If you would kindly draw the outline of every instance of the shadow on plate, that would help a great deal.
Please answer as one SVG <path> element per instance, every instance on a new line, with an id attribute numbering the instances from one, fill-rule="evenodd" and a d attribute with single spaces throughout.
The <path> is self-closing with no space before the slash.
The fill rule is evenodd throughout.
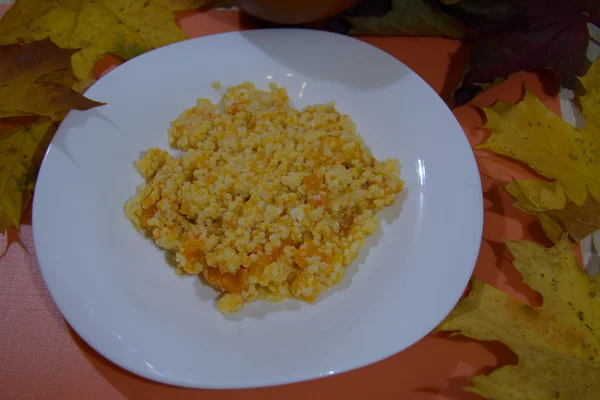
<path id="1" fill-rule="evenodd" d="M 365 264 L 370 251 L 374 248 L 376 248 L 380 238 L 383 236 L 383 224 L 390 225 L 400 214 L 405 201 L 409 197 L 408 189 L 406 186 L 399 195 L 393 205 L 384 209 L 377 213 L 379 222 L 377 230 L 365 239 L 363 245 L 359 251 L 357 258 L 346 268 L 345 274 L 340 282 L 323 293 L 312 305 L 316 305 L 335 293 L 346 289 L 350 287 L 354 277 L 361 267 Z"/>
<path id="2" fill-rule="evenodd" d="M 336 35 L 340 37 L 335 42 L 335 52 L 331 48 L 331 41 L 327 40 L 320 41 L 316 31 L 304 30 L 316 36 L 310 45 L 316 54 L 320 54 L 331 56 L 317 60 L 303 52 L 294 50 L 298 47 L 304 47 L 301 42 L 307 41 L 307 37 L 295 36 L 291 30 L 281 30 L 281 35 L 289 36 L 289 45 L 281 46 L 272 44 L 281 40 L 279 36 L 265 34 L 265 31 L 245 31 L 239 33 L 249 42 L 275 61 L 288 67 L 290 72 L 295 72 L 316 80 L 337 82 L 347 87 L 365 90 L 375 89 L 385 87 L 401 79 L 405 75 L 411 72 L 409 68 L 399 62 L 375 62 L 371 57 L 357 56 L 355 39 L 346 36 Z M 373 48 L 366 54 L 372 56 L 377 49 Z M 339 66 L 351 66 L 353 67 L 340 69 Z M 364 42 L 363 46 L 371 47 Z M 297 42 L 301 46 L 296 46 Z"/>
<path id="3" fill-rule="evenodd" d="M 84 112 L 74 110 L 69 112 L 67 121 L 62 123 L 63 128 L 73 132 L 69 134 L 81 135 L 83 133 L 76 130 L 76 128 L 83 127 L 91 117 L 103 120 L 113 127 L 121 134 L 125 135 L 125 132 L 112 120 L 108 118 L 96 109 L 91 109 Z M 71 153 L 67 144 L 68 138 L 68 134 L 63 134 L 61 135 L 55 135 L 52 142 L 52 146 L 62 152 L 76 167 L 80 167 Z"/>

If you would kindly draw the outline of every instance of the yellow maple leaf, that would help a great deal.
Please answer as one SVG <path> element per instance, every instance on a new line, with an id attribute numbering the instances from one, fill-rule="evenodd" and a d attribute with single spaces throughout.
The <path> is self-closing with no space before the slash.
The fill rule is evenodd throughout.
<path id="1" fill-rule="evenodd" d="M 600 197 L 600 60 L 594 63 L 586 76 L 582 80 L 587 89 L 586 95 L 581 98 L 582 110 L 586 118 L 586 126 L 580 129 L 574 128 L 548 109 L 527 89 L 522 101 L 514 105 L 499 103 L 490 108 L 484 108 L 487 120 L 486 128 L 492 129 L 492 134 L 487 141 L 476 148 L 490 150 L 526 163 L 539 173 L 555 181 L 551 183 L 540 181 L 514 181 L 506 188 L 517 201 L 516 206 L 525 211 L 534 214 L 539 218 L 546 233 L 555 242 L 562 236 L 562 232 L 568 232 L 573 240 L 579 240 L 600 228 L 598 213 Z"/>
<path id="2" fill-rule="evenodd" d="M 175 23 L 173 12 L 196 8 L 207 3 L 207 0 L 132 0 L 128 1 L 116 0 L 17 0 L 0 21 L 0 44 L 12 44 L 23 38 L 26 42 L 50 37 L 59 47 L 83 49 L 73 55 L 72 60 L 74 72 L 78 79 L 84 80 L 89 78 L 95 62 L 105 54 L 112 53 L 126 60 L 152 49 L 185 39 L 185 35 Z"/>
<path id="3" fill-rule="evenodd" d="M 590 120 L 583 129 L 576 129 L 564 121 L 541 103 L 530 91 L 526 90 L 523 100 L 515 105 L 499 103 L 490 108 L 484 108 L 487 120 L 486 128 L 492 129 L 492 134 L 487 141 L 476 148 L 490 150 L 526 163 L 540 174 L 561 182 L 567 197 L 577 205 L 583 204 L 589 191 L 596 199 L 600 199 L 600 139 L 599 128 Z"/>
<path id="4" fill-rule="evenodd" d="M 581 80 L 584 86 L 587 90 L 586 94 L 580 98 L 583 114 L 586 118 L 588 124 L 593 124 L 597 129 L 600 128 L 600 58 L 593 63 L 588 72 Z"/>
<path id="5" fill-rule="evenodd" d="M 600 202 L 592 196 L 588 195 L 582 205 L 577 205 L 568 199 L 560 182 L 547 182 L 535 180 L 513 180 L 506 186 L 506 190 L 517 200 L 515 206 L 539 218 L 543 228 L 549 238 L 555 242 L 559 240 L 564 232 L 568 233 L 574 241 L 578 242 L 587 236 L 600 229 Z"/>
<path id="6" fill-rule="evenodd" d="M 510 242 L 506 244 L 515 257 L 514 265 L 521 272 L 524 282 L 543 295 L 543 306 L 531 307 L 480 281 L 474 280 L 470 294 L 462 300 L 437 330 L 453 331 L 475 339 L 487 341 L 500 340 L 519 356 L 518 364 L 501 367 L 487 376 L 479 376 L 472 378 L 475 386 L 464 388 L 490 399 L 507 400 L 533 399 L 537 400 L 562 399 L 596 400 L 600 392 L 600 280 L 591 278 L 582 271 L 577 264 L 576 257 L 569 241 L 563 238 L 552 248 L 547 249 L 528 241 Z"/>
<path id="7" fill-rule="evenodd" d="M 51 117 L 55 120 L 61 120 L 68 111 L 72 109 L 84 110 L 104 104 L 88 99 L 78 92 L 65 85 L 75 84 L 71 78 L 71 57 L 78 50 L 58 48 L 50 39 L 46 39 L 22 45 L 17 44 L 0 46 L 0 94 L 0 117 L 27 116 L 35 115 Z"/>
<path id="8" fill-rule="evenodd" d="M 56 129 L 56 125 L 51 120 L 41 120 L 28 127 L 20 126 L 0 131 L 0 232 L 4 232 L 8 228 L 12 226 L 19 228 L 22 215 L 30 200 L 35 178 L 45 150 Z"/>
<path id="9" fill-rule="evenodd" d="M 69 87 L 78 93 L 82 94 L 94 84 L 97 80 L 93 77 L 83 80 L 78 80 L 75 76 L 71 68 L 57 71 L 41 77 L 35 82 L 50 82 L 59 83 L 65 86 Z"/>

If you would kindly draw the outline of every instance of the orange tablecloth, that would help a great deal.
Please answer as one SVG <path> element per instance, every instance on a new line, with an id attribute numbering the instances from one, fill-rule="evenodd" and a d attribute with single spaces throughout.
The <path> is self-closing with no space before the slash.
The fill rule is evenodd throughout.
<path id="1" fill-rule="evenodd" d="M 356 399 L 476 399 L 480 397 L 461 390 L 471 375 L 490 372 L 496 366 L 517 362 L 516 356 L 501 343 L 478 343 L 462 337 L 428 336 L 407 350 L 378 363 L 350 372 L 314 381 L 270 388 L 230 391 L 194 390 L 170 387 L 145 380 L 120 369 L 94 351 L 71 330 L 52 301 L 39 272 L 32 240 L 30 211 L 25 217 L 20 235 L 14 230 L 9 230 L 0 240 L 0 374 L 0 399 L 124 399 L 152 399 L 156 398 L 241 400 L 285 398 L 291 400 L 310 398 L 317 400 L 337 398 Z M 545 237 L 534 219 L 511 206 L 512 201 L 500 185 L 513 177 L 533 177 L 531 171 L 488 153 L 476 152 L 482 177 L 485 206 L 484 236 L 475 275 L 523 300 L 536 303 L 536 296 L 520 280 L 520 276 L 512 266 L 510 256 L 503 243 L 504 238 L 515 240 L 524 238 L 544 243 Z M 398 58 L 419 74 L 446 100 L 462 74 L 468 57 L 468 46 L 452 40 L 433 38 L 385 38 L 365 37 L 361 39 L 378 47 Z M 254 28 L 254 22 L 235 11 L 213 10 L 185 17 L 180 23 L 185 32 L 192 37 L 222 32 Z M 558 110 L 559 103 L 544 92 L 538 75 L 520 72 L 501 86 L 485 93 L 473 102 L 478 105 L 491 105 L 495 100 L 518 101 L 523 81 L 553 109 Z M 479 143 L 485 135 L 481 113 L 470 105 L 454 110 L 472 144 Z M 8 7 L 0 6 L 0 16 Z"/>

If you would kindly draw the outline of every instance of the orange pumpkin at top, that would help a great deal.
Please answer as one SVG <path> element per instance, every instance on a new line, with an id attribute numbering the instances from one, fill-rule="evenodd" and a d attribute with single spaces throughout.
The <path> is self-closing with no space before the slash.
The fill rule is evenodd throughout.
<path id="1" fill-rule="evenodd" d="M 231 0 L 230 3 L 245 12 L 260 19 L 281 24 L 302 24 L 319 21 L 332 17 L 355 5 L 360 0 Z"/>

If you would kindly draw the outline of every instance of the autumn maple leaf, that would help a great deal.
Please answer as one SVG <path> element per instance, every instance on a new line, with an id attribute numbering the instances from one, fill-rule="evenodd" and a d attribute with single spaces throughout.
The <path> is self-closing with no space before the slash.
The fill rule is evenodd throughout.
<path id="1" fill-rule="evenodd" d="M 56 129 L 56 124 L 47 119 L 41 119 L 28 126 L 18 126 L 0 131 L 0 234 L 12 226 L 19 228 L 22 215 L 30 200 L 38 169 L 47 146 Z"/>
<path id="2" fill-rule="evenodd" d="M 481 84 L 494 82 L 497 78 L 504 78 L 513 73 L 524 70 L 549 68 L 557 74 L 563 87 L 573 89 L 577 82 L 577 77 L 585 73 L 586 53 L 590 38 L 587 26 L 588 21 L 598 21 L 600 7 L 596 0 L 530 0 L 526 2 L 519 0 L 464 0 L 448 2 L 454 4 L 444 7 L 444 11 L 462 22 L 467 26 L 474 41 L 471 49 L 468 67 L 461 84 L 454 94 L 456 106 L 469 102 L 481 88 Z"/>
<path id="3" fill-rule="evenodd" d="M 73 55 L 72 60 L 74 72 L 79 80 L 89 79 L 94 63 L 108 52 L 126 60 L 152 49 L 187 38 L 175 22 L 173 12 L 195 8 L 205 4 L 207 0 L 133 0 L 129 1 L 113 0 L 17 0 L 0 21 L 0 44 L 11 44 L 23 39 L 27 42 L 50 37 L 59 47 L 83 49 Z"/>
<path id="4" fill-rule="evenodd" d="M 531 307 L 480 281 L 474 280 L 470 294 L 458 304 L 437 330 L 456 332 L 478 340 L 503 342 L 519 356 L 518 364 L 501 367 L 487 376 L 477 376 L 472 379 L 475 386 L 464 388 L 490 399 L 501 400 L 552 399 L 595 400 L 600 392 L 600 280 L 588 276 L 578 266 L 575 254 L 568 240 L 564 239 L 548 250 L 529 241 L 511 242 L 506 244 L 515 257 L 514 266 L 521 272 L 524 282 L 543 296 L 543 306 Z"/>
<path id="5" fill-rule="evenodd" d="M 149 50 L 187 38 L 175 22 L 173 12 L 195 8 L 205 4 L 207 0 L 133 0 L 125 2 L 121 0 L 18 0 L 0 20 L 0 117 L 35 116 L 35 120 L 27 119 L 28 125 L 0 131 L 0 233 L 10 226 L 18 226 L 23 210 L 29 202 L 37 173 L 37 163 L 29 161 L 33 154 L 43 154 L 56 126 L 47 117 L 60 122 L 70 109 L 84 110 L 102 104 L 85 98 L 81 94 L 93 81 L 91 74 L 95 62 L 105 54 L 111 53 L 127 60 Z"/>
<path id="6" fill-rule="evenodd" d="M 528 89 L 522 101 L 514 105 L 499 103 L 490 108 L 483 108 L 487 121 L 485 127 L 492 130 L 492 135 L 477 149 L 486 149 L 524 162 L 546 177 L 560 181 L 564 187 L 567 197 L 578 205 L 583 204 L 589 191 L 596 199 L 600 199 L 600 151 L 596 151 L 600 145 L 600 136 L 598 128 L 595 124 L 589 123 L 582 129 L 573 128 L 541 103 Z"/>
<path id="7" fill-rule="evenodd" d="M 587 63 L 586 52 L 590 39 L 587 22 L 600 22 L 600 7 L 597 0 L 444 0 L 363 0 L 355 8 L 329 23 L 329 28 L 337 32 L 352 34 L 442 36 L 468 40 L 472 43 L 468 65 L 461 81 L 453 95 L 456 107 L 466 103 L 485 87 L 497 82 L 518 71 L 536 69 L 552 69 L 559 78 L 563 87 L 573 89 L 577 84 L 577 77 L 583 75 Z"/>
<path id="8" fill-rule="evenodd" d="M 549 238 L 556 241 L 566 232 L 576 241 L 600 229 L 600 124 L 600 60 L 595 62 L 582 81 L 587 90 L 586 94 L 581 97 L 582 110 L 587 122 L 583 128 L 577 129 L 567 123 L 543 105 L 531 92 L 527 91 L 522 101 L 514 105 L 499 103 L 490 108 L 483 108 L 487 121 L 485 127 L 492 130 L 491 136 L 477 148 L 490 150 L 497 153 L 526 163 L 540 174 L 553 180 L 549 183 L 538 180 L 526 181 L 513 181 L 507 186 L 507 190 L 517 201 L 516 206 L 525 211 L 538 217 Z"/>
<path id="9" fill-rule="evenodd" d="M 552 241 L 557 242 L 566 231 L 575 243 L 600 229 L 600 201 L 589 194 L 582 204 L 577 204 L 568 199 L 562 184 L 558 181 L 548 182 L 537 180 L 513 180 L 506 186 L 506 190 L 517 201 L 515 207 L 536 216 L 539 220 L 546 234 Z"/>
<path id="10" fill-rule="evenodd" d="M 46 116 L 56 120 L 61 120 L 70 109 L 84 110 L 104 104 L 90 100 L 69 87 L 62 84 L 71 69 L 71 56 L 77 53 L 77 49 L 61 49 L 48 39 L 39 41 L 21 45 L 17 44 L 0 46 L 0 111 L 0 118 L 19 116 Z"/>

